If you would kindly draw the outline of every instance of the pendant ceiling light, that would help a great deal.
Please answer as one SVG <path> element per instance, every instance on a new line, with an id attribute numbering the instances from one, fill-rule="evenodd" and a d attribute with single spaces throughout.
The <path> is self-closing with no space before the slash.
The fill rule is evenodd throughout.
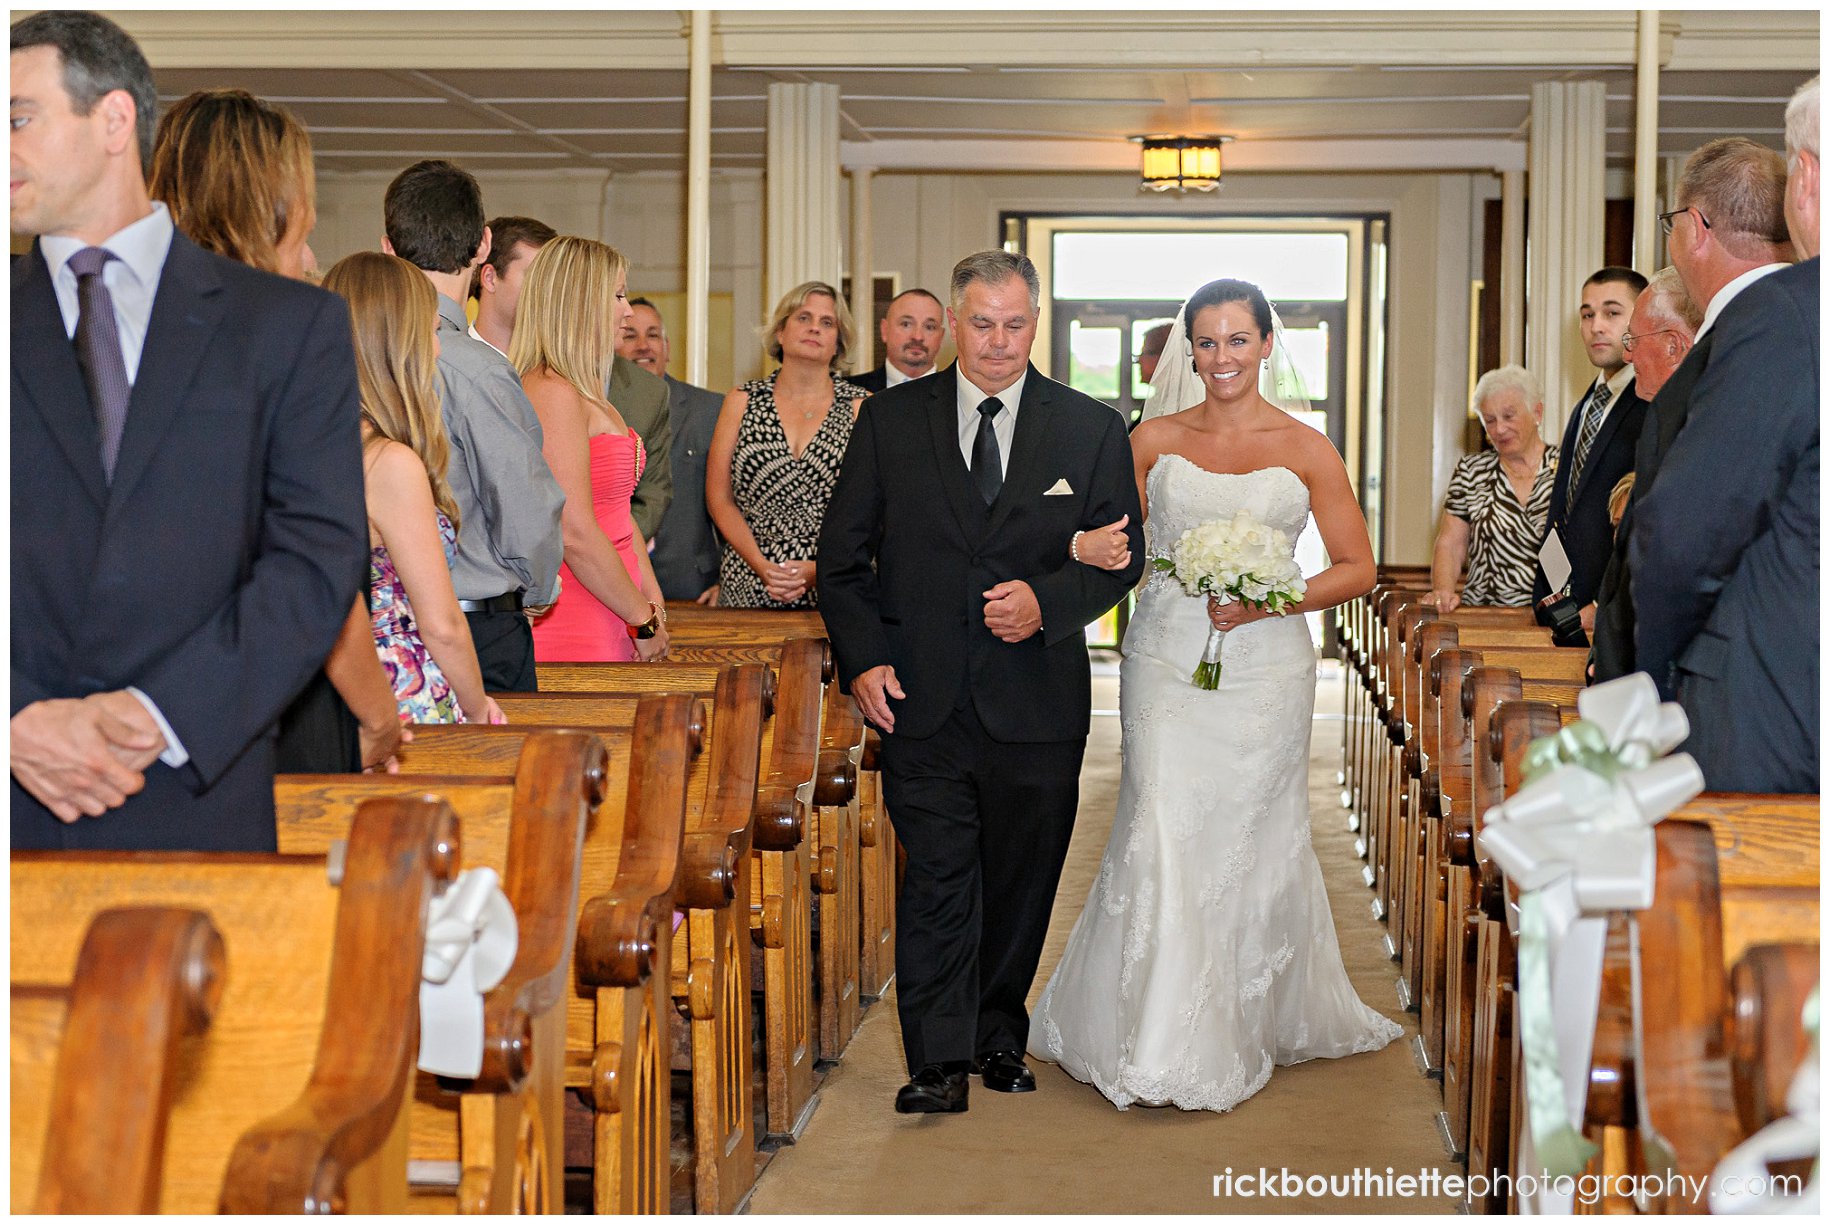
<path id="1" fill-rule="evenodd" d="M 1221 135 L 1150 135 L 1130 137 L 1141 145 L 1141 189 L 1155 191 L 1213 191 L 1220 185 L 1222 178 L 1221 146 L 1235 138 Z"/>

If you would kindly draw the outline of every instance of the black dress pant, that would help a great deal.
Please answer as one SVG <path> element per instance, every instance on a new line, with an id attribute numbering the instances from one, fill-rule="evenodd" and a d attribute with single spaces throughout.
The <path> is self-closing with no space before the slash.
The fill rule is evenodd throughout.
<path id="1" fill-rule="evenodd" d="M 897 905 L 897 996 L 905 1053 L 911 1074 L 930 1063 L 963 1061 L 998 1050 L 1024 1051 L 1028 1036 L 1027 996 L 1036 971 L 1076 813 L 1078 780 L 1086 740 L 1007 744 L 993 739 L 967 700 L 935 735 L 920 740 L 892 734 L 883 738 L 881 762 L 886 808 L 908 857 Z"/>
<path id="2" fill-rule="evenodd" d="M 489 692 L 534 692 L 538 690 L 531 626 L 522 612 L 514 609 L 494 612 L 466 612 L 484 686 Z"/>

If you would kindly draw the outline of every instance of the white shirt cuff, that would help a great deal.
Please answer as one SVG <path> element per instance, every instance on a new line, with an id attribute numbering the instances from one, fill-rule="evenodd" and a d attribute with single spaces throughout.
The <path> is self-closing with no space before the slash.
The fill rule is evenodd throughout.
<path id="1" fill-rule="evenodd" d="M 138 699 L 155 721 L 164 737 L 167 746 L 158 759 L 172 768 L 183 767 L 189 760 L 189 754 L 158 707 L 147 694 L 135 687 L 129 686 L 126 691 Z"/>

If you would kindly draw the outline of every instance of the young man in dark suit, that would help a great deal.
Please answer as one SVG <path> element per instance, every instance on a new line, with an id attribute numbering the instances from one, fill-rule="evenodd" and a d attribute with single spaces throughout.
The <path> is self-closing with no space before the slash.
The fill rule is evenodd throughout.
<path id="1" fill-rule="evenodd" d="M 904 291 L 892 300 L 880 325 L 880 335 L 886 351 L 886 365 L 849 377 L 849 381 L 874 393 L 932 373 L 944 341 L 943 305 L 933 294 L 921 287 Z"/>
<path id="2" fill-rule="evenodd" d="M 1579 613 L 1582 630 L 1593 633 L 1597 596 L 1612 548 L 1613 526 L 1608 513 L 1608 496 L 1622 477 L 1633 469 L 1635 449 L 1648 407 L 1635 392 L 1635 376 L 1621 345 L 1637 296 L 1648 284 L 1643 276 L 1629 268 L 1606 267 L 1593 274 L 1584 285 L 1579 317 L 1585 349 L 1598 374 L 1572 412 L 1562 438 L 1545 539 L 1555 534 L 1572 567 L 1568 580 L 1553 593 L 1541 563 L 1535 576 L 1533 598 L 1541 622 L 1550 624 L 1546 601 L 1567 599 Z"/>
<path id="3" fill-rule="evenodd" d="M 91 12 L 40 12 L 11 26 L 12 228 L 37 240 L 12 268 L 12 844 L 13 848 L 274 850 L 274 721 L 327 655 L 366 576 L 368 541 L 360 459 L 358 395 L 348 312 L 336 296 L 205 253 L 176 231 L 166 209 L 146 194 L 156 93 L 144 56 L 120 27 Z"/>
<path id="4" fill-rule="evenodd" d="M 945 372 L 874 395 L 858 417 L 817 548 L 820 602 L 843 682 L 884 736 L 881 757 L 888 811 L 909 858 L 898 901 L 897 996 L 910 1080 L 895 1104 L 905 1114 L 966 1110 L 968 1069 L 981 1073 L 986 1089 L 1017 1093 L 1036 1087 L 1022 1056 L 1029 1035 L 1026 1006 L 1073 824 L 1090 713 L 1090 670 L 1082 630 L 1135 586 L 1143 567 L 1142 517 L 1124 421 L 1111 408 L 1042 376 L 1028 361 L 1038 316 L 1039 280 L 1027 257 L 991 250 L 962 260 L 953 273 L 951 319 L 960 360 Z M 1133 564 L 1109 573 L 1073 561 L 1068 548 L 1075 532 L 1129 517 Z"/>

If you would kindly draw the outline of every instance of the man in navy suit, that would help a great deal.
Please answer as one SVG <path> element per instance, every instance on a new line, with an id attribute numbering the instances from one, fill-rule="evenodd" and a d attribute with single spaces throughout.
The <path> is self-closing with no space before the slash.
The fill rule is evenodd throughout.
<path id="1" fill-rule="evenodd" d="M 1684 749 L 1695 757 L 1711 790 L 1813 794 L 1819 791 L 1820 544 L 1820 323 L 1818 81 L 1812 79 L 1787 111 L 1787 173 L 1781 209 L 1786 234 L 1768 208 L 1749 215 L 1735 207 L 1771 195 L 1745 190 L 1717 195 L 1679 188 L 1685 207 L 1672 217 L 1671 249 L 1680 269 L 1693 266 L 1707 241 L 1777 244 L 1787 236 L 1803 261 L 1740 283 L 1730 308 L 1707 317 L 1714 353 L 1695 384 L 1687 419 L 1660 466 L 1656 483 L 1641 500 L 1629 544 L 1638 665 L 1685 708 L 1691 727 Z"/>
<path id="2" fill-rule="evenodd" d="M 1579 319 L 1585 349 L 1598 374 L 1572 412 L 1562 438 L 1545 539 L 1555 533 L 1572 567 L 1569 580 L 1553 593 L 1541 564 L 1536 573 L 1533 598 L 1544 622 L 1543 602 L 1554 595 L 1568 598 L 1579 609 L 1583 631 L 1593 633 L 1598 591 L 1612 551 L 1613 527 L 1608 512 L 1609 495 L 1621 478 L 1633 469 L 1636 446 L 1648 405 L 1636 392 L 1635 372 L 1628 362 L 1622 343 L 1637 295 L 1646 288 L 1647 280 L 1633 269 L 1609 266 L 1594 273 L 1584 284 Z"/>
<path id="3" fill-rule="evenodd" d="M 348 312 L 334 295 L 207 254 L 183 237 L 145 188 L 156 97 L 147 61 L 123 30 L 93 13 L 41 12 L 11 26 L 12 229 L 38 239 L 13 265 L 11 359 L 12 600 L 11 604 L 13 848 L 274 850 L 274 720 L 325 658 L 364 579 L 368 545 L 360 463 L 358 399 Z"/>

